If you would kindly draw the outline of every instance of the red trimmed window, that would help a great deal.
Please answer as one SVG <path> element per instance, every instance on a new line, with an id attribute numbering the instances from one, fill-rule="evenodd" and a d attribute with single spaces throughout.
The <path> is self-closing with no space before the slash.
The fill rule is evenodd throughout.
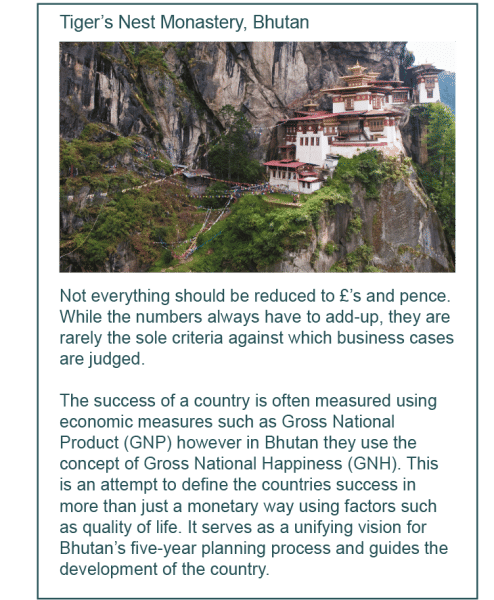
<path id="1" fill-rule="evenodd" d="M 405 92 L 394 92 L 392 98 L 393 96 L 393 102 L 406 102 L 407 98 L 407 93 Z"/>
<path id="2" fill-rule="evenodd" d="M 383 126 L 384 124 L 382 119 L 378 120 L 370 120 L 369 123 L 369 130 L 372 131 L 383 131 Z"/>

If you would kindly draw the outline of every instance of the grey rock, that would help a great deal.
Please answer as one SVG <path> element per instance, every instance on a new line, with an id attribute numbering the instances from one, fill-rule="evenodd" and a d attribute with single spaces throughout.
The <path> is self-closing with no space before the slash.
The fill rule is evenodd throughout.
<path id="1" fill-rule="evenodd" d="M 286 252 L 282 260 L 271 266 L 267 271 L 274 272 L 327 272 L 336 263 L 364 243 L 373 247 L 374 252 L 372 264 L 383 272 L 448 272 L 454 270 L 454 258 L 450 252 L 436 211 L 418 184 L 416 174 L 412 169 L 408 179 L 385 183 L 381 189 L 379 201 L 365 199 L 366 192 L 360 184 L 355 183 L 351 185 L 354 206 L 338 205 L 334 216 L 327 214 L 321 215 L 318 227 L 318 234 L 314 231 L 309 247 L 296 252 Z M 359 209 L 363 224 L 361 231 L 347 238 L 347 229 L 352 213 L 355 209 Z M 325 255 L 324 248 L 329 241 L 338 244 L 338 251 L 329 256 Z M 314 262 L 313 257 L 319 244 L 320 249 L 318 258 Z"/>

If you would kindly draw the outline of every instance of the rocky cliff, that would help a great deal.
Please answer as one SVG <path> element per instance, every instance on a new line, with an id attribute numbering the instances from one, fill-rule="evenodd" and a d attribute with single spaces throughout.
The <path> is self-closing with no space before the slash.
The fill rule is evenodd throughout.
<path id="1" fill-rule="evenodd" d="M 426 109 L 426 105 L 414 106 L 410 111 L 409 107 L 402 109 L 403 115 L 401 119 L 400 126 L 402 141 L 407 154 L 412 158 L 415 163 L 421 166 L 425 166 L 428 160 L 427 141 L 427 120 L 425 117 Z"/>
<path id="2" fill-rule="evenodd" d="M 282 259 L 267 270 L 277 272 L 324 272 L 373 271 L 377 269 L 382 272 L 446 272 L 454 270 L 452 259 L 438 216 L 422 188 L 413 169 L 409 168 L 408 174 L 398 180 L 385 182 L 380 188 L 378 200 L 367 200 L 365 187 L 357 181 L 351 184 L 352 205 L 338 205 L 335 209 L 327 208 L 322 212 L 308 247 L 294 252 L 286 252 Z"/>

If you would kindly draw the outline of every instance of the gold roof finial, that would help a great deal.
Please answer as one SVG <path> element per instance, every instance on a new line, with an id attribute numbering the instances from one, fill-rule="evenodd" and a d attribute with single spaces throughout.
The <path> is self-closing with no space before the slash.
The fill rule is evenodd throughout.
<path id="1" fill-rule="evenodd" d="M 366 70 L 366 68 L 360 65 L 358 59 L 353 67 L 349 67 L 349 70 L 353 72 L 355 71 L 356 74 L 359 74 Z"/>

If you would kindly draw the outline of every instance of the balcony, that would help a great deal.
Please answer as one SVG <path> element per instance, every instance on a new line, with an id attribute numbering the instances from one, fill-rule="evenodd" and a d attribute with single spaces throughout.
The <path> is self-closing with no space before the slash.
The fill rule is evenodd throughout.
<path id="1" fill-rule="evenodd" d="M 363 134 L 362 130 L 357 129 L 359 128 L 356 128 L 352 129 L 344 129 L 339 131 L 337 138 L 340 139 L 344 139 L 352 135 L 356 135 Z"/>

